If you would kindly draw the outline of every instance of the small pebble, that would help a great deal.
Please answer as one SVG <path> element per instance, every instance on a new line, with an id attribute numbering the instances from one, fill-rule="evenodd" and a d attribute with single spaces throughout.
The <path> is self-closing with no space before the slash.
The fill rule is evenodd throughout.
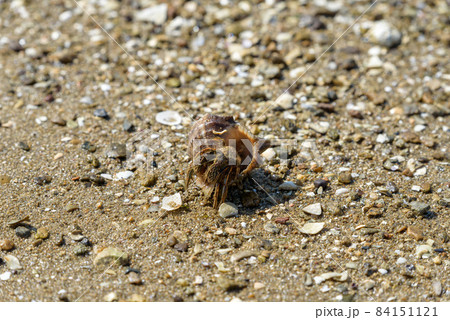
<path id="1" fill-rule="evenodd" d="M 302 210 L 306 213 L 318 216 L 322 214 L 322 207 L 320 203 L 316 203 L 314 204 L 313 204 L 303 208 Z"/>
<path id="2" fill-rule="evenodd" d="M 427 204 L 422 202 L 416 201 L 412 201 L 410 204 L 410 206 L 411 210 L 419 214 L 424 214 L 430 209 L 430 205 Z"/>
<path id="3" fill-rule="evenodd" d="M 258 253 L 254 251 L 248 250 L 243 250 L 245 251 L 241 251 L 232 255 L 231 256 L 230 258 L 231 262 L 236 262 L 241 260 L 245 258 L 247 258 L 253 256 L 258 256 Z"/>
<path id="4" fill-rule="evenodd" d="M 187 242 L 180 242 L 182 243 L 178 243 L 174 245 L 174 247 L 177 251 L 181 252 L 185 252 L 188 251 L 188 246 Z"/>
<path id="5" fill-rule="evenodd" d="M 174 247 L 178 242 L 178 240 L 173 235 L 169 236 L 169 237 L 167 241 L 167 245 L 170 247 Z"/>
<path id="6" fill-rule="evenodd" d="M 70 212 L 68 213 L 75 211 L 79 209 L 79 206 L 75 204 L 71 203 L 68 203 L 65 208 L 66 212 Z"/>
<path id="7" fill-rule="evenodd" d="M 133 293 L 127 301 L 130 302 L 146 302 L 146 298 L 144 296 L 137 294 Z"/>
<path id="8" fill-rule="evenodd" d="M 48 238 L 49 237 L 49 233 L 47 229 L 43 227 L 39 228 L 38 228 L 34 236 L 36 240 L 37 239 L 43 239 L 43 240 Z"/>
<path id="9" fill-rule="evenodd" d="M 34 183 L 40 186 L 46 185 L 51 183 L 52 179 L 50 176 L 46 175 L 45 176 L 41 176 L 34 178 Z"/>
<path id="10" fill-rule="evenodd" d="M 265 284 L 260 282 L 255 282 L 254 285 L 254 289 L 257 290 L 263 289 L 265 286 Z"/>
<path id="11" fill-rule="evenodd" d="M 338 177 L 338 181 L 341 183 L 346 184 L 350 184 L 352 181 L 352 176 L 350 172 L 349 171 L 345 171 L 340 173 L 339 173 Z"/>
<path id="12" fill-rule="evenodd" d="M 10 279 L 12 273 L 8 271 L 5 272 L 1 274 L 0 275 L 0 280 L 5 281 Z"/>
<path id="13" fill-rule="evenodd" d="M 144 187 L 151 187 L 155 185 L 157 181 L 157 176 L 154 174 L 147 174 L 141 181 L 141 185 Z"/>
<path id="14" fill-rule="evenodd" d="M 441 297 L 442 291 L 442 285 L 440 281 L 438 280 L 436 280 L 432 282 L 432 286 L 434 294 L 439 297 L 440 295 Z"/>
<path id="15" fill-rule="evenodd" d="M 26 142 L 21 141 L 18 143 L 18 147 L 23 150 L 26 151 L 30 151 L 31 147 L 30 149 L 29 143 L 28 145 Z"/>
<path id="16" fill-rule="evenodd" d="M 224 277 L 220 277 L 218 278 L 217 278 L 216 282 L 224 291 L 228 292 L 235 291 L 239 291 L 246 287 L 246 284 L 242 282 L 238 281 L 231 280 Z"/>
<path id="17" fill-rule="evenodd" d="M 413 226 L 409 226 L 407 229 L 407 234 L 411 236 L 416 240 L 419 241 L 424 239 L 422 231 L 418 228 Z"/>
<path id="18" fill-rule="evenodd" d="M 268 232 L 273 233 L 275 234 L 280 232 L 280 229 L 274 224 L 269 222 L 264 225 L 264 230 L 266 230 Z"/>
<path id="19" fill-rule="evenodd" d="M 311 274 L 310 276 L 307 272 L 304 277 L 304 282 L 305 286 L 312 286 L 313 284 L 313 280 L 311 276 Z"/>
<path id="20" fill-rule="evenodd" d="M 117 302 L 119 300 L 116 292 L 111 292 L 107 294 L 103 297 L 103 301 L 108 302 Z"/>
<path id="21" fill-rule="evenodd" d="M 368 30 L 367 35 L 371 41 L 388 48 L 393 48 L 401 44 L 402 40 L 402 33 L 394 26 L 390 23 L 384 20 L 381 20 L 374 22 L 373 26 Z"/>
<path id="22" fill-rule="evenodd" d="M 358 265 L 354 262 L 350 262 L 346 263 L 345 267 L 349 269 L 357 269 L 358 267 Z"/>
<path id="23" fill-rule="evenodd" d="M 432 259 L 432 260 L 434 264 L 438 265 L 442 264 L 442 260 L 441 260 L 440 256 L 437 256 Z"/>
<path id="24" fill-rule="evenodd" d="M 110 158 L 116 158 L 120 159 L 122 158 L 126 158 L 127 155 L 126 146 L 125 144 L 121 144 L 113 143 L 109 145 L 106 152 L 106 156 Z"/>
<path id="25" fill-rule="evenodd" d="M 128 276 L 128 282 L 131 284 L 136 285 L 140 285 L 142 284 L 142 280 L 139 275 L 139 274 L 134 272 L 130 272 Z"/>
<path id="26" fill-rule="evenodd" d="M 383 275 L 387 274 L 388 272 L 388 270 L 380 268 L 379 270 L 378 268 L 378 272 Z"/>
<path id="27" fill-rule="evenodd" d="M 427 182 L 426 182 L 422 184 L 421 188 L 422 192 L 426 193 L 430 193 L 431 191 L 431 184 Z"/>
<path id="28" fill-rule="evenodd" d="M 193 282 L 193 285 L 202 285 L 203 283 L 203 278 L 200 276 L 195 276 L 195 278 Z"/>
<path id="29" fill-rule="evenodd" d="M 306 234 L 310 234 L 313 235 L 318 233 L 323 230 L 324 224 L 323 222 L 319 223 L 308 223 L 304 224 L 300 229 L 299 227 L 299 231 Z"/>
<path id="30" fill-rule="evenodd" d="M 94 110 L 94 116 L 102 118 L 108 120 L 109 118 L 109 116 L 107 112 L 104 108 L 102 108 Z"/>
<path id="31" fill-rule="evenodd" d="M 99 252 L 94 259 L 94 264 L 97 265 L 102 265 L 108 267 L 112 264 L 117 265 L 127 265 L 129 262 L 129 255 L 116 248 L 112 247 L 108 247 Z"/>
<path id="32" fill-rule="evenodd" d="M 31 230 L 28 228 L 22 226 L 18 226 L 15 230 L 16 235 L 21 238 L 29 238 L 31 235 Z"/>
<path id="33" fill-rule="evenodd" d="M 4 175 L 0 175 L 0 185 L 4 185 L 10 183 L 11 179 L 9 176 Z"/>
<path id="34" fill-rule="evenodd" d="M 314 181 L 314 185 L 316 189 L 320 188 L 321 186 L 323 189 L 323 190 L 327 189 L 328 186 L 330 182 L 327 180 L 322 179 L 318 179 Z"/>
<path id="35" fill-rule="evenodd" d="M 398 193 L 399 189 L 395 183 L 391 181 L 390 181 L 386 183 L 386 188 L 387 188 L 389 192 L 394 193 Z"/>
<path id="36" fill-rule="evenodd" d="M 123 123 L 123 130 L 127 132 L 131 132 L 135 131 L 135 128 L 133 124 L 127 120 L 126 119 Z"/>
<path id="37" fill-rule="evenodd" d="M 221 204 L 218 210 L 219 215 L 223 218 L 227 218 L 232 217 L 237 215 L 239 211 L 238 210 L 237 206 L 235 204 L 228 202 L 226 202 Z"/>
<path id="38" fill-rule="evenodd" d="M 341 189 L 337 189 L 335 193 L 336 196 L 340 196 L 348 194 L 350 190 L 347 188 L 339 188 Z"/>
<path id="39" fill-rule="evenodd" d="M 83 256 L 89 253 L 90 251 L 90 247 L 85 245 L 81 243 L 77 243 L 73 249 L 73 251 L 74 255 L 79 256 Z"/>
<path id="40" fill-rule="evenodd" d="M 97 150 L 96 146 L 92 144 L 88 141 L 85 141 L 81 146 L 81 148 L 90 152 L 93 153 Z"/>
<path id="41" fill-rule="evenodd" d="M 299 189 L 299 186 L 295 184 L 296 183 L 289 181 L 285 181 L 287 182 L 283 182 L 278 188 L 279 190 L 286 191 L 294 191 Z"/>
<path id="42" fill-rule="evenodd" d="M 362 286 L 364 290 L 365 289 L 367 291 L 374 288 L 376 283 L 374 282 L 376 281 L 371 280 L 368 280 L 364 281 L 364 282 Z"/>
<path id="43" fill-rule="evenodd" d="M 1 240 L 0 241 L 0 250 L 7 251 L 12 250 L 15 246 L 13 242 L 11 240 L 7 239 L 3 239 Z"/>
<path id="44" fill-rule="evenodd" d="M 50 121 L 54 124 L 61 126 L 66 126 L 67 122 L 67 121 L 63 119 L 58 115 L 56 115 L 52 117 Z"/>

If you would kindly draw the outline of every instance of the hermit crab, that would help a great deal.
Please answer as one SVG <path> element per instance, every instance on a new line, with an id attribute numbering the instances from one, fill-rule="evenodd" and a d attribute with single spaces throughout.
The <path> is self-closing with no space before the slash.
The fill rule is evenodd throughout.
<path id="1" fill-rule="evenodd" d="M 269 141 L 257 138 L 247 129 L 234 120 L 233 116 L 222 116 L 207 114 L 194 123 L 188 138 L 188 153 L 191 160 L 187 174 L 186 183 L 186 189 L 194 173 L 196 176 L 196 183 L 203 191 L 207 199 L 213 194 L 214 208 L 216 208 L 225 201 L 230 184 L 246 175 L 255 168 L 262 162 L 260 154 L 270 146 Z"/>

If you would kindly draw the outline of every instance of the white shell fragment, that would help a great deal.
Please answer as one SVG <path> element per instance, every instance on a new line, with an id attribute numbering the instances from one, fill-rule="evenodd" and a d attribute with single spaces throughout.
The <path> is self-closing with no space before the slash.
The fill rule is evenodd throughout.
<path id="1" fill-rule="evenodd" d="M 323 228 L 325 223 L 321 222 L 322 223 L 306 223 L 303 227 L 299 228 L 299 231 L 305 234 L 309 234 L 314 235 L 320 232 Z"/>
<path id="2" fill-rule="evenodd" d="M 6 264 L 7 267 L 11 270 L 21 270 L 22 268 L 22 267 L 18 259 L 14 256 L 10 255 L 6 255 L 3 259 L 5 260 Z"/>
<path id="3" fill-rule="evenodd" d="M 114 180 L 124 180 L 132 177 L 135 174 L 131 171 L 121 171 L 123 172 L 118 172 L 116 175 L 116 179 Z"/>
<path id="4" fill-rule="evenodd" d="M 162 203 L 161 209 L 163 209 L 167 211 L 173 211 L 181 207 L 182 203 L 182 201 L 180 193 L 176 193 L 176 194 L 166 197 L 163 198 Z"/>
<path id="5" fill-rule="evenodd" d="M 224 272 L 225 273 L 230 271 L 230 269 L 229 268 L 225 268 L 224 263 L 222 262 L 216 262 L 214 263 L 220 272 Z"/>
<path id="6" fill-rule="evenodd" d="M 342 282 L 347 280 L 348 278 L 348 273 L 349 272 L 345 271 L 341 273 L 335 272 L 330 272 L 322 274 L 319 276 L 325 280 L 331 279 L 336 281 L 340 281 Z"/>
<path id="7" fill-rule="evenodd" d="M 1 274 L 0 275 L 0 280 L 1 280 L 5 281 L 10 279 L 11 273 L 12 272 L 7 271 Z"/>
<path id="8" fill-rule="evenodd" d="M 302 209 L 304 212 L 309 214 L 316 215 L 318 216 L 322 214 L 322 208 L 320 203 L 317 203 L 310 205 Z"/>
<path id="9" fill-rule="evenodd" d="M 156 115 L 156 121 L 161 124 L 173 126 L 181 124 L 182 120 L 182 118 L 178 112 L 170 110 L 166 111 L 160 112 Z"/>
<path id="10" fill-rule="evenodd" d="M 432 247 L 428 245 L 418 245 L 416 248 L 416 258 L 422 258 L 423 255 L 432 253 Z"/>

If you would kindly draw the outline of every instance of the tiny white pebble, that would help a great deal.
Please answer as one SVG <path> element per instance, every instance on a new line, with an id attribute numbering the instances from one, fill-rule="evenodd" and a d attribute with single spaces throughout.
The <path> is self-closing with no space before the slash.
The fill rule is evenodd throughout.
<path id="1" fill-rule="evenodd" d="M 398 258 L 396 263 L 398 264 L 402 264 L 407 262 L 407 260 L 405 258 L 401 257 L 399 258 Z"/>
<path id="2" fill-rule="evenodd" d="M 421 132 L 425 130 L 426 128 L 426 126 L 421 124 L 420 125 L 416 125 L 414 128 L 414 131 L 417 132 Z"/>
<path id="3" fill-rule="evenodd" d="M 330 289 L 328 285 L 324 285 L 320 290 L 322 292 L 328 292 Z"/>

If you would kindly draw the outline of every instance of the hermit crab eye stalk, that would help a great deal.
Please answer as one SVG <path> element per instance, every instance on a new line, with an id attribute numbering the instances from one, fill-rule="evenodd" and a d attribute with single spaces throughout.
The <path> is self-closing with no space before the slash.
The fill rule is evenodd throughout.
<path id="1" fill-rule="evenodd" d="M 260 153 L 267 149 L 269 145 L 267 141 L 256 138 L 244 127 L 235 121 L 233 117 L 212 115 L 209 114 L 204 116 L 199 120 L 195 122 L 189 135 L 189 140 L 188 151 L 191 161 L 187 174 L 186 187 L 188 186 L 193 174 L 197 176 L 196 183 L 203 191 L 208 199 L 214 193 L 214 207 L 216 208 L 226 200 L 227 193 L 229 185 L 234 182 L 239 175 L 246 175 L 255 168 L 262 162 Z"/>

